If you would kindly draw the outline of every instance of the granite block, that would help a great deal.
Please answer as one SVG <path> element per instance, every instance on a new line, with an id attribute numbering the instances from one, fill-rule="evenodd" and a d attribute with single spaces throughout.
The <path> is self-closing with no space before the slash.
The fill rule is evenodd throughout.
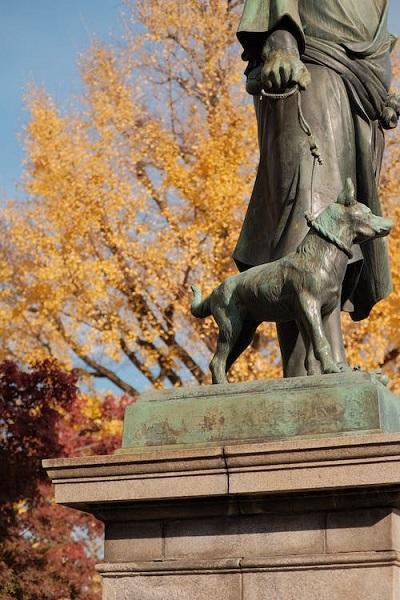
<path id="1" fill-rule="evenodd" d="M 103 600 L 242 600 L 240 574 L 228 575 L 198 575 L 182 574 L 184 575 L 164 576 L 155 575 L 148 577 L 142 576 L 105 578 L 103 585 Z"/>
<path id="2" fill-rule="evenodd" d="M 389 509 L 372 509 L 329 513 L 327 516 L 327 552 L 358 552 L 372 550 L 377 551 L 396 550 L 400 550 L 399 527 L 399 516 L 396 512 Z"/>
<path id="3" fill-rule="evenodd" d="M 225 518 L 220 518 L 174 521 L 165 524 L 165 558 L 220 558 L 261 556 L 316 553 L 322 552 L 324 548 L 324 518 L 322 514 L 279 515 L 274 514 L 248 517 L 236 516 Z"/>
<path id="4" fill-rule="evenodd" d="M 163 538 L 162 523 L 159 521 L 151 521 L 139 522 L 130 521 L 126 522 L 114 522 L 106 523 L 105 531 L 104 554 L 105 560 L 112 562 L 132 561 L 141 560 L 161 559 L 163 555 Z"/>
<path id="5" fill-rule="evenodd" d="M 395 587 L 395 573 L 399 567 L 383 566 L 379 568 L 371 567 L 357 568 L 346 566 L 332 569 L 288 570 L 279 570 L 262 573 L 243 573 L 243 600 L 400 600 L 400 589 Z"/>

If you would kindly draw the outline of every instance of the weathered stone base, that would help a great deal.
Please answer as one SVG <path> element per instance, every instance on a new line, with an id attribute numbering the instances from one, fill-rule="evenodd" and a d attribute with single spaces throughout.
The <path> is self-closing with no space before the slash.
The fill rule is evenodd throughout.
<path id="1" fill-rule="evenodd" d="M 137 402 L 127 407 L 124 420 L 124 432 L 121 452 L 141 452 L 147 449 L 204 446 L 218 446 L 222 444 L 245 443 L 326 436 L 400 432 L 400 399 L 394 395 L 378 381 L 376 375 L 360 372 L 248 382 L 233 384 L 175 388 L 161 391 L 151 390 L 142 395 Z"/>
<path id="2" fill-rule="evenodd" d="M 136 564 L 105 564 L 98 568 L 103 576 L 103 599 L 108 600 L 262 600 L 315 600 L 319 599 L 334 600 L 371 600 L 396 599 L 400 597 L 399 589 L 400 585 L 395 553 L 383 553 L 377 557 L 375 553 L 365 553 L 355 559 L 352 555 L 336 556 L 335 561 L 319 555 L 314 557 L 245 561 L 240 566 L 237 561 L 231 560 L 197 563 L 186 561 L 164 564 L 165 571 L 156 571 L 151 563 Z"/>
<path id="3" fill-rule="evenodd" d="M 97 567 L 103 578 L 103 600 L 400 600 L 400 434 L 376 435 L 300 440 L 219 448 L 193 449 L 78 459 L 61 459 L 44 462 L 55 487 L 57 502 L 91 512 L 105 523 L 105 562 Z"/>
<path id="4" fill-rule="evenodd" d="M 104 600 L 167 600 L 172 599 L 211 600 L 318 600 L 323 599 L 346 600 L 391 600 L 400 598 L 400 555 L 396 552 L 400 547 L 400 518 L 395 510 L 376 508 L 330 512 L 323 509 L 322 502 L 318 511 L 307 511 L 307 498 L 303 498 L 303 512 L 287 514 L 277 511 L 277 506 L 269 513 L 242 515 L 233 509 L 231 516 L 211 517 L 204 516 L 175 520 L 150 521 L 145 523 L 125 522 L 108 523 L 106 537 L 106 562 L 98 567 L 104 579 Z M 254 511 L 256 507 L 242 503 L 242 510 Z M 220 513 L 227 513 L 227 506 L 219 505 Z"/>

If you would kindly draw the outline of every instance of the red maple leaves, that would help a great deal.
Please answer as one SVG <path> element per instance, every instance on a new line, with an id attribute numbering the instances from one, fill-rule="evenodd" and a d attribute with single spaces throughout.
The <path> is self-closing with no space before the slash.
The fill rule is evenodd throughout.
<path id="1" fill-rule="evenodd" d="M 92 517 L 54 504 L 51 487 L 40 462 L 45 457 L 109 453 L 120 444 L 120 424 L 128 398 L 116 398 L 110 395 L 103 399 L 85 397 L 79 393 L 77 372 L 64 372 L 54 361 L 45 361 L 25 370 L 13 362 L 0 363 L 0 600 L 46 600 L 75 599 L 96 600 L 100 599 L 100 583 L 94 569 L 95 562 L 101 557 L 102 525 Z"/>

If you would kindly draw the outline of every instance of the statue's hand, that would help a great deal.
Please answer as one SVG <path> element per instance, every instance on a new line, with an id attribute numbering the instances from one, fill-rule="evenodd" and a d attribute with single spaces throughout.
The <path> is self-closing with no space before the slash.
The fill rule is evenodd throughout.
<path id="1" fill-rule="evenodd" d="M 267 92 L 281 92 L 291 87 L 297 83 L 301 89 L 306 89 L 311 82 L 311 77 L 307 68 L 298 56 L 284 49 L 278 49 L 269 53 L 266 57 L 261 74 L 261 81 L 264 88 Z"/>

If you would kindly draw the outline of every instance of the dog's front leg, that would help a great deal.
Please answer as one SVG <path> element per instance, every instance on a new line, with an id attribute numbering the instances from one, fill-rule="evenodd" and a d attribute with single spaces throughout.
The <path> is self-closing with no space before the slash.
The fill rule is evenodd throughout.
<path id="1" fill-rule="evenodd" d="M 321 365 L 321 369 L 323 374 L 334 373 L 339 373 L 340 369 L 333 358 L 331 347 L 325 335 L 322 322 L 321 309 L 319 302 L 310 295 L 303 295 L 299 298 L 300 310 L 301 330 L 306 347 L 311 344 L 315 356 Z M 307 363 L 306 367 L 309 374 L 309 368 L 311 369 L 309 353 L 307 349 Z"/>
<path id="2" fill-rule="evenodd" d="M 321 369 L 319 363 L 315 357 L 310 335 L 308 333 L 306 328 L 299 319 L 296 323 L 301 334 L 305 348 L 305 356 L 304 365 L 307 375 L 310 376 L 321 374 Z"/>

